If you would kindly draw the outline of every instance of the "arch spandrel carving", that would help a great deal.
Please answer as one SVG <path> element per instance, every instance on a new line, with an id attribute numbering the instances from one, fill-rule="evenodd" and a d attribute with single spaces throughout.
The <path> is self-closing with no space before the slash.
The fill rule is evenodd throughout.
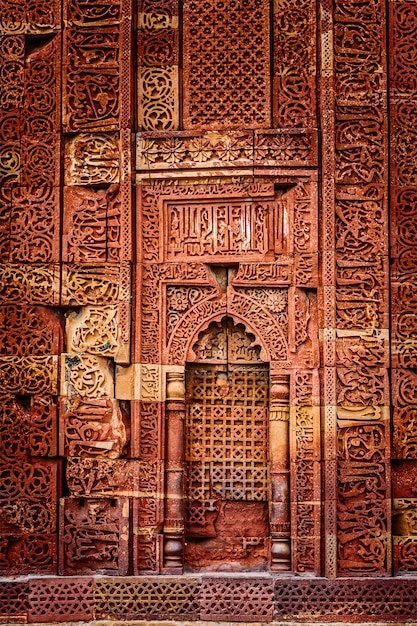
<path id="1" fill-rule="evenodd" d="M 193 348 L 199 334 L 212 322 L 220 322 L 226 314 L 243 325 L 254 335 L 256 343 L 261 347 L 261 359 L 265 362 L 273 362 L 279 367 L 288 367 L 288 338 L 286 334 L 287 328 L 281 328 L 278 321 L 269 310 L 253 297 L 239 290 L 229 286 L 226 293 L 222 293 L 216 297 L 212 296 L 199 302 L 184 313 L 179 319 L 170 337 L 166 352 L 166 358 L 169 364 L 184 365 L 186 361 L 196 361 L 196 356 L 193 352 Z"/>
<path id="2" fill-rule="evenodd" d="M 194 362 L 233 363 L 259 363 L 263 362 L 260 356 L 263 348 L 256 341 L 255 335 L 247 331 L 244 325 L 240 323 L 235 324 L 233 319 L 229 317 L 225 317 L 219 322 L 213 322 L 203 331 L 198 334 L 198 339 L 189 352 L 187 356 L 187 362 L 194 361 Z"/>

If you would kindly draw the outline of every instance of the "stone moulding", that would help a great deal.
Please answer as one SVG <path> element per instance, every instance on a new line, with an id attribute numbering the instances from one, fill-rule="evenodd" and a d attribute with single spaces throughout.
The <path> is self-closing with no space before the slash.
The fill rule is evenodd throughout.
<path id="1" fill-rule="evenodd" d="M 34 577 L 3 581 L 0 585 L 0 620 L 34 623 L 101 620 L 173 620 L 239 622 L 320 622 L 330 623 L 339 619 L 346 623 L 364 622 L 385 623 L 390 622 L 410 624 L 417 619 L 416 600 L 417 578 L 361 578 L 331 580 L 322 578 L 310 579 L 255 575 L 249 576 L 227 576 L 223 575 L 187 576 L 91 577 Z"/>
<path id="2" fill-rule="evenodd" d="M 278 129 L 265 131 L 235 131 L 177 132 L 173 133 L 161 132 L 143 132 L 137 134 L 137 171 L 184 169 L 198 170 L 211 168 L 256 167 L 260 166 L 289 167 L 310 167 L 317 166 L 317 131 L 313 129 Z"/>

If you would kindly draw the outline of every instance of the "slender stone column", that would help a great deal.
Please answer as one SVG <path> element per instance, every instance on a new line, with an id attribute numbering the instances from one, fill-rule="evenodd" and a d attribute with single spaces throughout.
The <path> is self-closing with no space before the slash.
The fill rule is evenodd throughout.
<path id="1" fill-rule="evenodd" d="M 185 410 L 185 395 L 184 372 L 167 372 L 166 404 L 165 411 L 167 437 L 166 458 L 166 494 L 164 532 L 164 544 L 163 567 L 165 573 L 181 573 L 183 568 L 184 505 L 183 499 L 184 461 L 184 432 Z"/>
<path id="2" fill-rule="evenodd" d="M 276 571 L 287 571 L 291 569 L 290 520 L 289 491 L 289 376 L 271 373 L 270 406 L 269 423 L 270 461 L 270 476 L 272 489 L 270 507 L 270 523 L 272 543 L 271 548 L 271 570 Z"/>

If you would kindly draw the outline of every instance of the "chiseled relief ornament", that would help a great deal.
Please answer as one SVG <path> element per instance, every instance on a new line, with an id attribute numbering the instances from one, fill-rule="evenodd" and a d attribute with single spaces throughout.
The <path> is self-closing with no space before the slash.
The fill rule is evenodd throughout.
<path id="1" fill-rule="evenodd" d="M 413 2 L 372 0 L 182 0 L 2 0 L 0 7 L 0 375 L 0 473 L 2 478 L 0 548 L 4 620 L 37 623 L 102 620 L 165 620 L 267 622 L 277 619 L 325 621 L 330 613 L 342 621 L 415 619 L 415 575 L 417 571 L 416 458 L 417 453 L 416 126 L 416 11 Z"/>
<path id="2" fill-rule="evenodd" d="M 68 349 L 72 352 L 87 352 L 98 356 L 113 357 L 117 354 L 119 342 L 119 335 L 117 313 L 117 306 L 111 306 L 87 307 L 83 307 L 79 311 L 70 313 L 67 319 L 67 331 Z"/>
<path id="3" fill-rule="evenodd" d="M 270 16 L 269 4 L 263 0 L 251 0 L 237 10 L 232 3 L 225 9 L 219 11 L 216 3 L 212 0 L 204 4 L 193 0 L 186 0 L 183 7 L 184 17 L 184 125 L 186 129 L 229 128 L 270 128 L 270 59 L 269 40 Z"/>
<path id="4" fill-rule="evenodd" d="M 139 59 L 138 76 L 138 129 L 148 131 L 166 131 L 179 130 L 179 47 L 178 24 L 179 9 L 177 0 L 172 0 L 168 3 L 157 0 L 143 3 L 140 9 L 138 24 L 138 55 Z"/>
<path id="5" fill-rule="evenodd" d="M 392 374 L 393 420 L 393 457 L 403 461 L 396 466 L 402 469 L 393 502 L 392 530 L 393 534 L 394 572 L 403 574 L 417 572 L 416 499 L 415 478 L 410 471 L 410 466 L 414 467 L 417 451 L 417 404 L 415 367 L 417 362 L 416 342 L 417 330 L 417 303 L 415 282 L 416 266 L 416 206 L 417 192 L 415 158 L 415 146 L 410 144 L 410 149 L 406 148 L 415 130 L 417 98 L 414 90 L 409 88 L 415 81 L 415 67 L 408 52 L 413 44 L 416 25 L 416 16 L 412 6 L 405 3 L 392 4 L 390 15 L 392 26 L 392 63 L 396 70 L 390 77 L 391 102 L 390 107 L 392 135 L 391 169 L 393 184 L 391 190 L 391 244 L 392 248 L 391 275 Z"/>

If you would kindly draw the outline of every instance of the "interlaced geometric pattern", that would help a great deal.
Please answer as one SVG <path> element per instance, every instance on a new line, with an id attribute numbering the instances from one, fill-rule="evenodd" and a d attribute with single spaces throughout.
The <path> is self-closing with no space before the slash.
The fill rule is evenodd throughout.
<path id="1" fill-rule="evenodd" d="M 269 0 L 184 0 L 184 128 L 189 129 L 215 128 L 219 129 L 236 128 L 268 128 L 270 124 L 270 54 L 269 31 Z"/>
<path id="2" fill-rule="evenodd" d="M 76 621 L 88 621 L 93 618 L 93 586 L 92 579 L 85 577 L 68 578 L 35 579 L 30 581 L 29 599 L 30 597 L 29 622 L 58 622 L 72 619 Z"/>
<path id="3" fill-rule="evenodd" d="M 392 620 L 396 623 L 407 622 L 416 618 L 416 580 L 395 579 L 363 580 L 352 580 L 344 579 L 334 580 L 322 579 L 308 580 L 294 579 L 290 581 L 279 580 L 275 581 L 274 598 L 274 619 L 280 621 L 296 619 L 310 623 L 314 621 L 327 622 L 344 621 L 342 623 L 364 621 L 385 621 Z"/>
<path id="4" fill-rule="evenodd" d="M 152 619 L 194 619 L 199 618 L 200 610 L 199 596 L 200 592 L 198 579 L 188 577 L 184 579 L 159 577 L 155 578 L 140 577 L 136 578 L 129 577 L 120 579 L 103 577 L 95 580 L 96 615 L 99 619 L 122 620 L 131 619 L 135 620 Z"/>
<path id="5" fill-rule="evenodd" d="M 222 621 L 229 620 L 244 622 L 266 622 L 272 620 L 273 608 L 273 593 L 272 580 L 268 578 L 254 578 L 250 580 L 225 578 L 214 578 L 204 577 L 202 585 L 202 604 L 201 619 Z"/>
<path id="6" fill-rule="evenodd" d="M 258 366 L 241 366 L 235 369 L 230 365 L 228 373 L 225 366 L 208 366 L 204 369 L 200 366 L 191 370 L 187 383 L 188 396 L 187 416 L 186 459 L 189 463 L 188 484 L 188 499 L 193 500 L 202 500 L 213 499 L 218 500 L 263 501 L 268 500 L 267 451 L 268 371 L 263 365 Z"/>
<path id="7" fill-rule="evenodd" d="M 26 580 L 21 582 L 10 580 L 3 580 L 0 584 L 0 614 L 2 622 L 5 616 L 13 616 L 15 622 L 19 617 L 22 622 L 27 622 L 27 617 L 29 606 L 29 599 L 28 594 L 29 588 L 29 584 Z"/>

